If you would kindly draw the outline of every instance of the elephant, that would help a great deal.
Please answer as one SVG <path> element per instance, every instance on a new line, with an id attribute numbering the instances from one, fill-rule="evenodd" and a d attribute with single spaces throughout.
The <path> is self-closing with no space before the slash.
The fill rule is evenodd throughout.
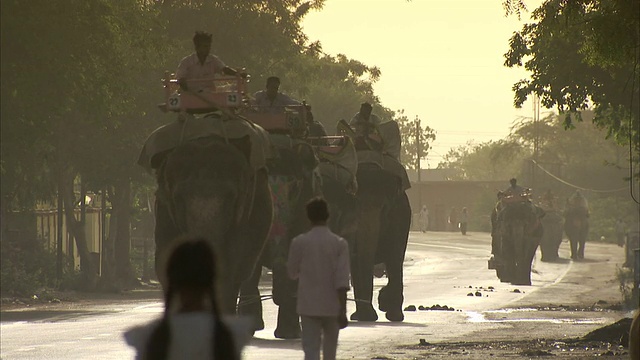
<path id="1" fill-rule="evenodd" d="M 567 199 L 564 214 L 564 230 L 570 242 L 571 254 L 571 259 L 574 260 L 584 259 L 584 254 L 585 244 L 588 236 L 589 228 L 589 211 L 588 202 L 578 189 Z"/>
<path id="2" fill-rule="evenodd" d="M 230 314 L 235 313 L 238 293 L 242 282 L 250 276 L 264 248 L 272 219 L 273 205 L 265 164 L 270 155 L 270 148 L 266 132 L 258 126 L 239 118 L 215 113 L 200 117 L 189 115 L 154 131 L 146 142 L 138 162 L 147 168 L 155 169 L 157 182 L 155 217 L 156 268 L 163 287 L 167 286 L 161 273 L 163 259 L 179 236 L 203 236 L 211 242 L 218 255 L 218 266 L 224 276 L 220 276 L 218 286 L 221 311 Z"/>
<path id="3" fill-rule="evenodd" d="M 571 206 L 565 210 L 564 219 L 564 230 L 570 243 L 571 253 L 571 259 L 575 260 L 584 259 L 585 244 L 588 236 L 589 226 L 589 214 L 587 209 L 581 206 Z"/>
<path id="4" fill-rule="evenodd" d="M 509 282 L 515 285 L 531 285 L 531 268 L 533 259 L 543 233 L 543 229 L 540 219 L 544 217 L 544 211 L 530 202 L 516 197 L 504 197 L 498 215 L 498 229 L 500 242 L 499 251 L 500 255 L 495 257 L 497 261 L 496 268 L 497 275 L 502 282 Z"/>
<path id="5" fill-rule="evenodd" d="M 400 152 L 401 139 L 397 122 L 389 121 L 376 126 L 373 133 L 358 134 L 345 122 L 341 121 L 338 127 L 354 139 L 358 162 L 356 175 L 357 185 L 355 214 L 356 213 L 357 230 L 350 243 L 351 271 L 357 310 L 349 318 L 358 321 L 376 321 L 378 316 L 372 304 L 374 268 L 376 264 L 383 264 L 388 278 L 387 284 L 378 292 L 378 307 L 389 321 L 404 321 L 402 306 L 403 300 L 403 265 L 411 222 L 411 208 L 405 190 L 410 187 L 406 171 L 398 160 Z"/>
<path id="6" fill-rule="evenodd" d="M 274 206 L 274 218 L 265 251 L 251 277 L 241 286 L 239 313 L 253 317 L 254 330 L 262 330 L 264 326 L 260 293 L 258 288 L 262 267 L 271 268 L 273 277 L 272 286 L 272 298 L 278 309 L 277 326 L 274 333 L 276 338 L 295 339 L 301 336 L 299 317 L 296 311 L 296 300 L 297 282 L 288 278 L 286 264 L 290 243 L 294 237 L 308 230 L 310 224 L 306 218 L 305 205 L 311 198 L 319 194 L 321 179 L 317 168 L 318 161 L 313 148 L 308 143 L 285 134 L 271 133 L 270 137 L 273 144 L 274 157 L 267 162 L 269 174 L 269 184 L 272 190 Z"/>
<path id="7" fill-rule="evenodd" d="M 541 220 L 544 231 L 543 230 L 543 235 L 540 241 L 541 261 L 548 262 L 559 260 L 558 250 L 563 238 L 563 225 L 564 219 L 560 212 L 554 209 L 546 210 L 545 216 Z"/>

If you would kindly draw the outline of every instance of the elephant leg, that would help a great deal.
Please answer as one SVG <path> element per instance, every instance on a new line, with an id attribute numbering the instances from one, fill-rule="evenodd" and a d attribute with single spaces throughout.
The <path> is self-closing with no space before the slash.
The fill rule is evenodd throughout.
<path id="1" fill-rule="evenodd" d="M 252 321 L 253 331 L 264 330 L 263 311 L 261 297 L 258 287 L 262 270 L 262 266 L 256 266 L 254 271 L 251 277 L 242 283 L 240 290 L 240 293 L 238 307 L 238 314 L 249 317 Z"/>
<path id="2" fill-rule="evenodd" d="M 373 288 L 373 272 L 374 260 L 380 235 L 380 213 L 378 209 L 372 207 L 358 210 L 358 224 L 363 224 L 358 231 L 356 236 L 354 249 L 352 249 L 351 263 L 352 271 L 352 280 L 356 302 L 356 312 L 351 315 L 351 320 L 364 321 L 376 321 L 378 316 L 372 304 Z"/>
<path id="3" fill-rule="evenodd" d="M 157 197 L 155 204 L 155 217 L 156 215 L 154 232 L 155 244 L 155 266 L 156 274 L 164 289 L 164 276 L 162 276 L 162 266 L 161 261 L 166 256 L 165 252 L 169 249 L 172 241 L 180 235 L 180 232 L 174 222 L 167 205 Z"/>
<path id="4" fill-rule="evenodd" d="M 570 237 L 569 239 L 571 252 L 571 259 L 575 260 L 578 259 L 578 241 L 574 237 Z"/>
<path id="5" fill-rule="evenodd" d="M 581 238 L 578 245 L 578 250 L 577 255 L 579 259 L 584 259 L 584 253 L 586 241 L 586 236 L 585 236 Z"/>
<path id="6" fill-rule="evenodd" d="M 278 312 L 277 325 L 274 334 L 275 338 L 290 339 L 296 339 L 301 337 L 301 332 L 299 318 L 296 309 L 296 302 L 297 282 L 288 278 L 286 264 L 282 263 L 274 264 L 273 271 L 273 285 L 274 301 L 278 306 Z"/>
<path id="7" fill-rule="evenodd" d="M 378 297 L 379 309 L 384 312 L 387 319 L 391 321 L 404 321 L 404 316 L 402 312 L 403 296 L 403 265 L 407 244 L 411 218 L 411 211 L 408 199 L 406 193 L 402 193 L 389 213 L 389 233 L 383 235 L 380 241 L 379 249 L 383 249 L 388 279 L 387 285 L 381 289 Z"/>

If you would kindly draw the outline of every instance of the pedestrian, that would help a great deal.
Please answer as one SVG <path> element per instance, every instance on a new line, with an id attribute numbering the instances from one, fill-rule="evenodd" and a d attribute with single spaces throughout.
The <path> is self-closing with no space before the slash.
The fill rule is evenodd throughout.
<path id="1" fill-rule="evenodd" d="M 136 327 L 127 331 L 124 336 L 128 344 L 137 350 L 136 359 L 171 359 L 191 359 L 195 360 L 206 359 L 239 359 L 241 348 L 239 339 L 248 341 L 251 334 L 245 335 L 246 339 L 239 335 L 242 331 L 241 327 L 248 327 L 239 321 L 231 322 L 227 319 L 223 322 L 219 308 L 215 284 L 217 272 L 215 254 L 205 238 L 183 238 L 175 241 L 179 244 L 169 253 L 165 274 L 168 286 L 165 295 L 165 310 L 162 318 L 145 325 Z M 236 332 L 235 337 L 232 330 Z"/>
<path id="2" fill-rule="evenodd" d="M 429 213 L 427 208 L 424 204 L 419 214 L 419 223 L 420 229 L 423 233 L 427 231 L 429 223 Z"/>
<path id="3" fill-rule="evenodd" d="M 328 206 L 324 199 L 317 197 L 306 203 L 307 216 L 313 226 L 311 230 L 294 238 L 291 243 L 287 265 L 289 276 L 293 279 L 298 279 L 297 306 L 297 311 L 301 318 L 302 332 L 302 345 L 306 360 L 320 360 L 320 350 L 321 346 L 324 360 L 336 360 L 337 345 L 339 330 L 347 326 L 346 307 L 346 298 L 349 287 L 349 253 L 347 241 L 331 232 L 327 226 L 327 221 L 329 217 Z"/>
<path id="4" fill-rule="evenodd" d="M 467 230 L 468 216 L 467 208 L 463 206 L 460 217 L 460 221 L 459 225 L 462 235 L 466 235 Z"/>
<path id="5" fill-rule="evenodd" d="M 626 225 L 624 221 L 620 218 L 618 218 L 616 222 L 616 226 L 615 227 L 617 242 L 618 246 L 623 247 L 625 243 L 626 227 Z"/>
<path id="6" fill-rule="evenodd" d="M 457 219 L 458 217 L 457 211 L 455 207 L 452 207 L 448 217 L 449 229 L 449 230 L 453 232 L 457 231 L 458 227 L 459 224 Z"/>

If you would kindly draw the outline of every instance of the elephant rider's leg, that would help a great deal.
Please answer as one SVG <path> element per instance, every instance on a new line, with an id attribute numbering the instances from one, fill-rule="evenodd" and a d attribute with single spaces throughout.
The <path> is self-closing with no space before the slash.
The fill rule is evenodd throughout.
<path id="1" fill-rule="evenodd" d="M 238 305 L 238 314 L 250 317 L 252 320 L 253 326 L 252 330 L 256 331 L 264 329 L 263 312 L 261 297 L 258 287 L 262 272 L 261 262 L 258 262 L 251 277 L 242 283 L 240 290 L 240 293 Z"/>

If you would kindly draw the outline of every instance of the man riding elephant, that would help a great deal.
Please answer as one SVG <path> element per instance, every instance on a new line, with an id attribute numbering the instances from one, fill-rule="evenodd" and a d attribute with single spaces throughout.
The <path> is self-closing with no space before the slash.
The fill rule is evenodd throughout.
<path id="1" fill-rule="evenodd" d="M 569 198 L 567 200 L 564 216 L 565 220 L 564 229 L 570 243 L 571 253 L 571 260 L 577 260 L 584 259 L 585 244 L 588 236 L 589 226 L 589 207 L 586 199 L 579 190 L 576 190 L 574 194 Z"/>
<path id="2" fill-rule="evenodd" d="M 401 321 L 405 318 L 402 311 L 403 295 L 403 265 L 411 219 L 411 211 L 406 193 L 410 185 L 404 168 L 398 160 L 401 148 L 401 139 L 398 124 L 393 121 L 383 122 L 371 113 L 372 106 L 368 103 L 363 103 L 358 114 L 351 121 L 352 127 L 342 121 L 339 126 L 353 138 L 358 157 L 356 204 L 357 231 L 350 247 L 352 262 L 352 279 L 356 301 L 356 312 L 351 315 L 351 320 L 366 321 L 376 321 L 378 317 L 372 305 L 373 287 L 373 272 L 375 264 L 383 264 L 388 278 L 388 283 L 380 290 L 378 298 L 379 309 L 384 312 L 387 319 L 391 321 Z"/>

